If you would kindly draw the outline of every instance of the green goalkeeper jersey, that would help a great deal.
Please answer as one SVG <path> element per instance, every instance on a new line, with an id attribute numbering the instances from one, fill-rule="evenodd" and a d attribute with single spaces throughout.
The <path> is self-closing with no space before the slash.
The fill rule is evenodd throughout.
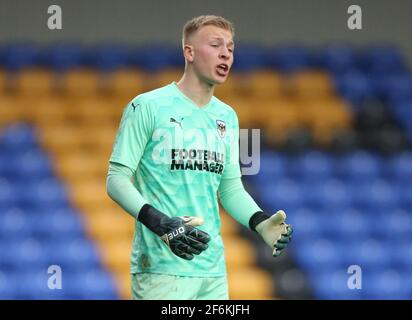
<path id="1" fill-rule="evenodd" d="M 215 97 L 205 106 L 200 108 L 180 91 L 175 82 L 166 86 L 137 96 L 125 108 L 117 135 L 110 161 L 124 165 L 136 171 L 132 182 L 147 202 L 170 217 L 181 216 L 198 216 L 203 218 L 206 223 L 198 228 L 212 236 L 208 249 L 190 261 L 179 258 L 165 245 L 159 237 L 136 220 L 131 257 L 131 273 L 145 272 L 185 276 L 210 277 L 226 275 L 217 193 L 221 180 L 241 177 L 239 162 L 239 128 L 236 113 L 232 108 Z"/>

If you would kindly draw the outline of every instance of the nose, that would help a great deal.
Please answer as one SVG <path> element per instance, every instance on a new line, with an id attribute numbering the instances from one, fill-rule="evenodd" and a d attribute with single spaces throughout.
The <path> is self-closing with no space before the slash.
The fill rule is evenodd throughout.
<path id="1" fill-rule="evenodd" d="M 226 60 L 230 58 L 230 53 L 227 47 L 223 46 L 222 45 L 222 50 L 220 52 L 219 57 L 223 59 L 227 59 Z"/>

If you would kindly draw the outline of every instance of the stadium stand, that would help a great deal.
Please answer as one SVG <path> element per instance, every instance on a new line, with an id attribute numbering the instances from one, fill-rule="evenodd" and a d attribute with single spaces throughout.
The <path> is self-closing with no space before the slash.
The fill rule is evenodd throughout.
<path id="1" fill-rule="evenodd" d="M 237 110 L 241 128 L 261 128 L 263 144 L 260 174 L 243 178 L 247 188 L 265 210 L 284 209 L 296 230 L 290 248 L 275 261 L 270 255 L 270 251 L 256 235 L 242 228 L 222 210 L 222 226 L 232 299 L 310 298 L 327 299 L 352 299 L 412 298 L 412 279 L 408 271 L 412 265 L 411 247 L 412 243 L 412 77 L 407 63 L 397 48 L 387 45 L 359 48 L 337 43 L 315 51 L 294 43 L 271 48 L 248 45 L 238 46 L 233 73 L 227 82 L 216 90 L 216 95 Z M 133 233 L 133 221 L 106 196 L 105 179 L 111 148 L 124 106 L 134 95 L 179 79 L 183 61 L 177 49 L 160 44 L 143 48 L 133 48 L 109 43 L 94 47 L 85 47 L 76 43 L 58 44 L 45 49 L 26 42 L 0 46 L 0 297 L 8 299 L 130 299 L 129 255 Z M 63 272 L 63 290 L 47 290 L 47 267 L 51 265 L 60 265 Z M 347 284 L 349 265 L 362 266 L 364 281 L 363 290 L 349 290 Z"/>

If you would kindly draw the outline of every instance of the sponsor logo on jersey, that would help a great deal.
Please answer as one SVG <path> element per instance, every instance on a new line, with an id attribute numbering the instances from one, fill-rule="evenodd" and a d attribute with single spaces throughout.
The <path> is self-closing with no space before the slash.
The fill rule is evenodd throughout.
<path id="1" fill-rule="evenodd" d="M 194 149 L 171 149 L 171 170 L 189 170 L 206 171 L 211 173 L 215 173 L 220 175 L 223 173 L 224 165 L 224 160 L 225 154 L 217 152 L 208 150 Z"/>

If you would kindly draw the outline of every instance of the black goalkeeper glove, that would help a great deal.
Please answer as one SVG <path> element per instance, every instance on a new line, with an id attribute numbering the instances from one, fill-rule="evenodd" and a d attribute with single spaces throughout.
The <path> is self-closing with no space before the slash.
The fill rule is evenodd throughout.
<path id="1" fill-rule="evenodd" d="M 146 226 L 150 230 L 159 236 L 170 248 L 173 253 L 179 257 L 188 260 L 192 260 L 196 254 L 197 255 L 208 248 L 207 244 L 210 240 L 209 234 L 194 227 L 204 224 L 203 218 L 186 216 L 170 218 L 163 213 L 148 204 L 145 204 L 139 213 L 138 220 Z"/>

